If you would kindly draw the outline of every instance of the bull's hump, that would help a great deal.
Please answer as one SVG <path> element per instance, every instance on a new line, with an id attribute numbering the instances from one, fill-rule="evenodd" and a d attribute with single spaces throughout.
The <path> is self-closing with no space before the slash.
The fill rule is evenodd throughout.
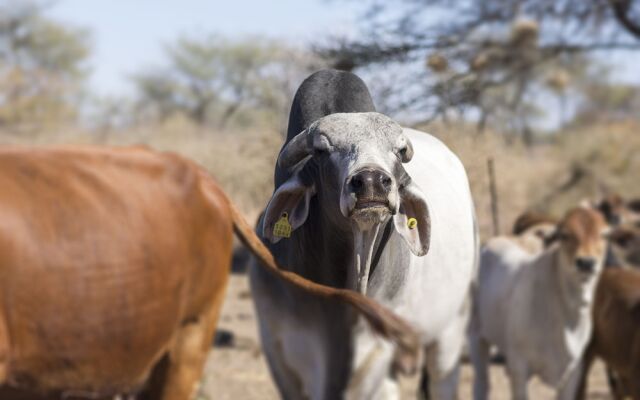
<path id="1" fill-rule="evenodd" d="M 321 70 L 309 76 L 301 85 L 297 91 L 292 104 L 290 115 L 287 139 L 289 140 L 302 131 L 315 121 L 325 116 L 336 113 L 373 112 L 375 108 L 372 98 L 366 85 L 357 75 L 348 72 L 333 70 Z"/>

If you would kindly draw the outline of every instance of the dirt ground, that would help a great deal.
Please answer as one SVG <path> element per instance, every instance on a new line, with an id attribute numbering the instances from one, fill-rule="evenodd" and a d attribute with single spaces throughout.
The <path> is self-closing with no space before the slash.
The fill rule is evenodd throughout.
<path id="1" fill-rule="evenodd" d="M 218 347 L 210 354 L 205 373 L 196 400 L 269 400 L 278 398 L 277 392 L 271 379 L 258 341 L 255 315 L 246 276 L 242 275 L 232 275 L 219 324 L 219 330 L 227 330 L 234 334 L 234 344 L 229 347 Z M 602 364 L 597 364 L 592 370 L 589 381 L 589 399 L 595 400 L 610 399 Z M 502 400 L 510 399 L 508 381 L 501 365 L 491 366 L 491 399 Z M 473 374 L 470 365 L 464 364 L 462 370 L 459 393 L 460 399 L 470 399 Z M 401 379 L 402 399 L 415 399 L 419 376 L 414 376 Z M 553 399 L 553 392 L 541 383 L 535 380 L 530 383 L 529 392 L 531 399 Z"/>

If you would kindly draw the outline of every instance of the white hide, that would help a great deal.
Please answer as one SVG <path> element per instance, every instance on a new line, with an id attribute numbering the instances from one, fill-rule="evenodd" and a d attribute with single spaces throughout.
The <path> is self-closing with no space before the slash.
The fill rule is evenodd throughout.
<path id="1" fill-rule="evenodd" d="M 425 347 L 433 344 L 432 354 L 427 354 L 427 360 L 437 372 L 431 374 L 435 385 L 436 398 L 453 398 L 457 388 L 457 365 L 466 334 L 467 318 L 466 305 L 475 268 L 477 252 L 475 237 L 474 212 L 472 199 L 465 170 L 458 158 L 440 140 L 426 133 L 405 128 L 404 132 L 410 140 L 414 149 L 414 158 L 403 166 L 424 194 L 431 218 L 431 236 L 429 252 L 420 258 L 403 246 L 404 257 L 409 257 L 409 268 L 398 297 L 389 300 L 382 297 L 385 285 L 378 269 L 370 279 L 367 294 L 389 307 L 418 329 Z M 359 333 L 356 338 L 358 358 L 364 359 L 361 349 L 371 347 L 371 341 L 381 340 L 366 333 Z M 388 245 L 379 263 L 393 269 L 397 249 Z M 438 385 L 438 376 L 443 377 Z"/>
<path id="2" fill-rule="evenodd" d="M 474 298 L 475 302 L 470 332 L 471 356 L 475 371 L 474 396 L 476 400 L 488 398 L 488 367 L 490 346 L 495 345 L 507 361 L 506 369 L 510 380 L 513 398 L 519 400 L 527 399 L 527 382 L 533 375 L 537 376 L 546 384 L 555 388 L 559 399 L 572 399 L 574 394 L 580 358 L 590 338 L 591 330 L 590 306 L 597 279 L 596 274 L 571 290 L 567 290 L 567 282 L 560 278 L 559 269 L 572 266 L 560 266 L 559 248 L 557 244 L 543 252 L 536 254 L 529 253 L 515 241 L 505 237 L 491 239 L 482 250 L 478 282 Z"/>
<path id="3" fill-rule="evenodd" d="M 441 141 L 426 133 L 410 129 L 403 129 L 413 146 L 414 155 L 411 161 L 402 165 L 424 194 L 431 219 L 431 234 L 429 252 L 422 258 L 413 254 L 399 234 L 394 233 L 381 256 L 378 266 L 369 279 L 366 294 L 382 303 L 412 324 L 419 332 L 424 347 L 430 349 L 426 357 L 432 378 L 432 392 L 434 400 L 455 398 L 457 387 L 458 362 L 463 346 L 470 309 L 468 301 L 478 255 L 474 207 L 465 170 L 461 162 Z M 272 355 L 271 367 L 284 392 L 308 395 L 310 399 L 324 399 L 323 385 L 326 375 L 322 368 L 323 355 L 330 351 L 328 343 L 315 333 L 323 331 L 322 324 L 329 324 L 322 313 L 312 310 L 292 312 L 295 307 L 286 295 L 274 291 L 259 278 L 256 268 L 252 268 L 251 281 L 265 352 Z M 396 399 L 399 393 L 396 381 L 390 377 L 394 347 L 371 333 L 370 328 L 359 323 L 353 331 L 353 337 L 343 339 L 355 341 L 355 352 L 351 378 L 344 397 L 350 399 Z M 397 285 L 392 291 L 390 285 Z"/>

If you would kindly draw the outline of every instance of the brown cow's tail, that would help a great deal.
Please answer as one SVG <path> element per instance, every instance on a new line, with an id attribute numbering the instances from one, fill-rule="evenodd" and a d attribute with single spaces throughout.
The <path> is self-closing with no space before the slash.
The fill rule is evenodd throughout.
<path id="1" fill-rule="evenodd" d="M 346 289 L 338 289 L 322 285 L 306 279 L 294 273 L 279 268 L 272 254 L 259 238 L 254 231 L 234 205 L 230 203 L 230 208 L 235 232 L 241 240 L 259 260 L 259 264 L 275 276 L 305 291 L 319 296 L 336 299 L 349 304 L 365 317 L 375 331 L 384 337 L 397 343 L 401 351 L 407 354 L 416 354 L 419 345 L 417 335 L 409 325 L 386 308 L 354 291 Z"/>

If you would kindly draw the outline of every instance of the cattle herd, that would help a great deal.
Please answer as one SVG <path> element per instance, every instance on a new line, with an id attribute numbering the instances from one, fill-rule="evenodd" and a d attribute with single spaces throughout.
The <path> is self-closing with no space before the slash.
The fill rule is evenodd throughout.
<path id="1" fill-rule="evenodd" d="M 589 369 L 596 357 L 605 361 L 612 397 L 640 399 L 640 202 L 613 195 L 575 205 L 559 219 L 528 211 L 516 220 L 512 234 L 480 241 L 472 197 L 464 166 L 446 145 L 429 134 L 406 128 L 378 112 L 363 81 L 351 73 L 323 69 L 307 78 L 298 89 L 292 104 L 287 134 L 274 171 L 274 191 L 253 231 L 209 174 L 186 158 L 142 148 L 108 148 L 65 146 L 47 148 L 5 147 L 0 152 L 0 400 L 51 399 L 139 399 L 188 400 L 194 393 L 213 337 L 230 270 L 233 232 L 254 254 L 249 276 L 263 351 L 280 396 L 286 399 L 397 399 L 399 374 L 421 372 L 420 394 L 429 399 L 457 399 L 460 361 L 466 350 L 474 369 L 474 399 L 490 398 L 489 361 L 502 357 L 514 399 L 527 399 L 527 383 L 534 375 L 556 390 L 558 399 L 584 399 Z"/>

